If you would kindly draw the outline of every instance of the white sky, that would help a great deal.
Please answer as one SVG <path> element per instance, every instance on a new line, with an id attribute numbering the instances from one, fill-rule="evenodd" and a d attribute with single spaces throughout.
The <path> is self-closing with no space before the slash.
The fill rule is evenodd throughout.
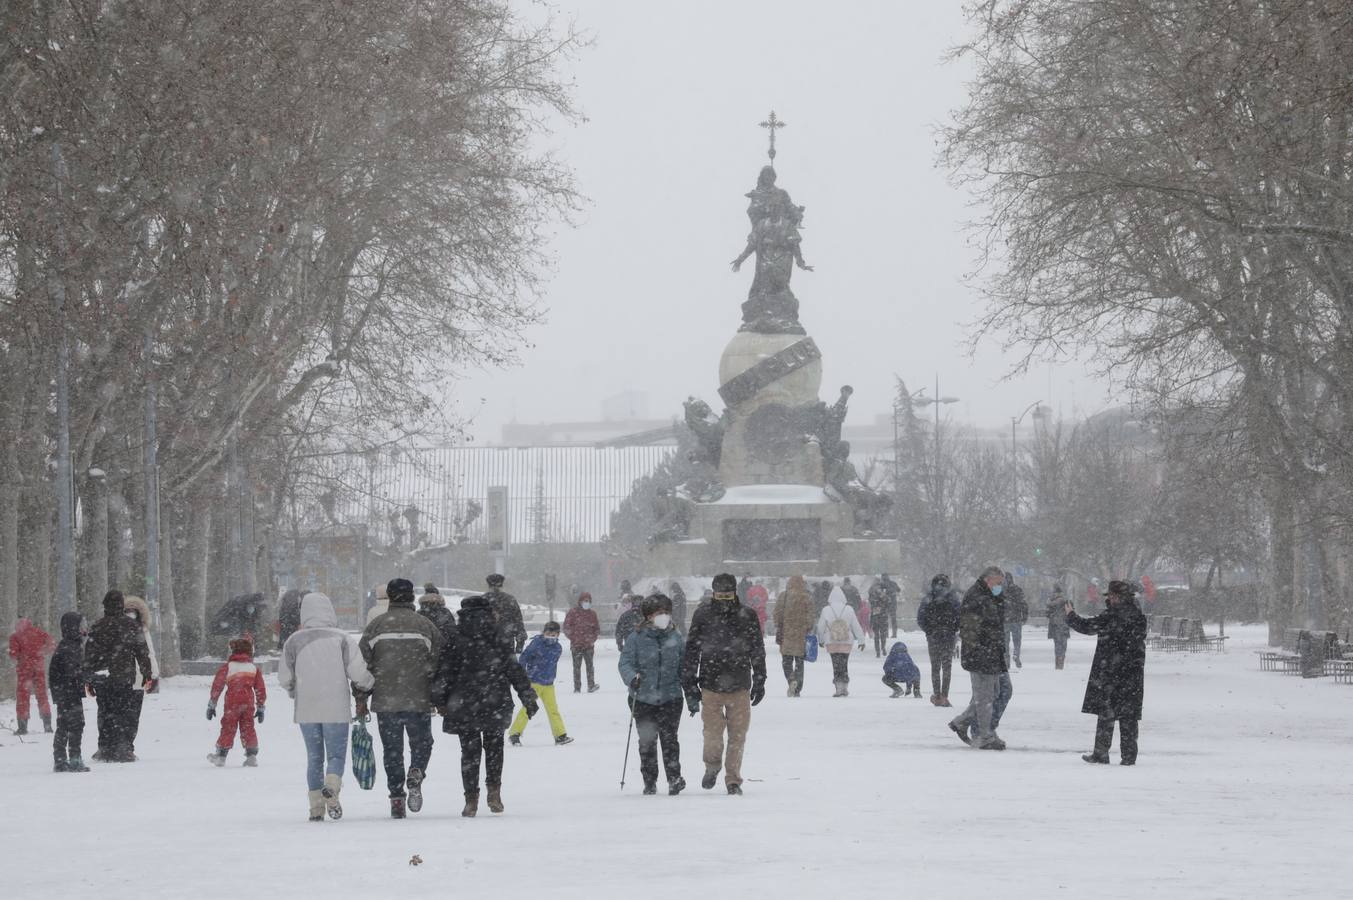
<path id="1" fill-rule="evenodd" d="M 793 276 L 803 323 L 824 354 L 823 397 L 830 403 L 843 383 L 855 386 L 850 422 L 860 424 L 889 409 L 894 371 L 914 390 L 940 377 L 942 393 L 960 398 L 954 417 L 980 425 L 999 425 L 1034 401 L 1049 402 L 1064 415 L 1096 411 L 1107 403 L 1105 387 L 1074 364 L 1043 368 L 1011 383 L 1000 381 L 1011 363 L 994 340 L 971 359 L 963 345 L 982 301 L 962 279 L 975 260 L 960 224 L 972 213 L 936 164 L 935 128 L 962 100 L 966 68 L 941 57 L 965 32 L 957 1 L 831 3 L 686 0 L 680 3 L 562 0 L 557 11 L 594 35 L 595 42 L 570 69 L 587 122 L 555 135 L 589 202 L 575 230 L 561 232 L 552 247 L 558 264 L 546 295 L 547 322 L 531 330 L 516 369 L 471 374 L 457 386 L 455 398 L 477 442 L 497 442 L 502 423 L 600 419 L 602 399 L 626 389 L 647 392 L 650 416 L 680 415 L 682 399 L 694 393 L 717 407 L 717 359 L 738 326 L 752 275 L 750 264 L 735 276 L 727 265 L 745 244 L 745 197 L 765 159 L 765 130 L 756 126 L 772 108 L 789 125 L 778 133 L 778 181 L 806 211 L 803 250 L 816 271 Z"/>

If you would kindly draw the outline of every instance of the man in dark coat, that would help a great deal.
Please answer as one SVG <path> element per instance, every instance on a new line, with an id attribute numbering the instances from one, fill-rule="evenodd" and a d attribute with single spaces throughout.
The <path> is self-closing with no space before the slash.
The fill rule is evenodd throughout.
<path id="1" fill-rule="evenodd" d="M 279 648 L 284 646 L 286 642 L 300 627 L 300 604 L 305 592 L 296 589 L 289 589 L 283 593 L 279 603 L 278 614 L 278 629 L 277 644 Z"/>
<path id="2" fill-rule="evenodd" d="M 505 580 L 502 574 L 494 573 L 485 578 L 489 589 L 483 596 L 491 603 L 498 625 L 499 633 L 502 638 L 515 653 L 520 654 L 523 650 L 528 637 L 520 605 L 514 596 L 502 590 Z"/>
<path id="3" fill-rule="evenodd" d="M 891 627 L 891 637 L 896 638 L 898 634 L 898 603 L 901 591 L 900 586 L 886 573 L 882 573 L 880 581 L 886 596 L 886 607 Z"/>
<path id="4" fill-rule="evenodd" d="M 846 599 L 847 605 L 858 614 L 862 606 L 862 596 L 858 588 L 852 582 L 850 577 L 845 577 L 841 586 Z"/>
<path id="5" fill-rule="evenodd" d="M 960 610 L 961 666 L 969 673 L 972 685 L 972 697 L 965 711 L 949 723 L 949 727 L 967 744 L 979 749 L 1004 750 L 1006 745 L 996 734 L 992 725 L 995 705 L 1000 687 L 1000 676 L 1008 672 L 1005 643 L 1004 605 L 1002 601 L 1004 574 L 1000 567 L 987 568 L 964 596 Z M 976 738 L 969 740 L 968 728 L 975 728 Z"/>
<path id="6" fill-rule="evenodd" d="M 1115 720 L 1119 728 L 1121 765 L 1135 765 L 1138 749 L 1138 727 L 1143 704 L 1145 649 L 1147 630 L 1147 619 L 1138 606 L 1133 588 L 1129 583 L 1115 580 L 1110 582 L 1105 599 L 1107 610 L 1088 620 L 1076 614 L 1070 603 L 1065 604 L 1066 622 L 1071 629 L 1083 634 L 1099 636 L 1087 685 L 1082 712 L 1098 716 L 1094 751 L 1081 757 L 1088 763 L 1108 764 Z"/>
<path id="7" fill-rule="evenodd" d="M 511 690 L 515 690 L 529 717 L 533 717 L 538 710 L 537 698 L 524 669 L 502 639 L 492 600 L 487 595 L 463 599 L 455 640 L 443 645 L 433 690 L 434 701 L 443 715 L 443 732 L 459 735 L 465 805 L 461 816 L 474 817 L 478 810 L 480 758 L 484 758 L 488 808 L 495 813 L 504 812 L 501 791 L 505 731 L 510 725 L 513 709 Z"/>
<path id="8" fill-rule="evenodd" d="M 713 600 L 696 611 L 691 624 L 682 665 L 682 684 L 691 716 L 703 710 L 705 772 L 701 786 L 707 790 L 714 787 L 721 768 L 725 771 L 726 788 L 730 795 L 742 795 L 741 762 L 752 709 L 764 698 L 766 675 L 764 642 L 757 613 L 738 602 L 735 577 L 730 574 L 720 574 L 713 579 Z M 724 735 L 727 730 L 727 751 L 725 756 Z"/>
<path id="9" fill-rule="evenodd" d="M 943 573 L 932 578 L 929 594 L 922 600 L 917 612 L 917 624 L 926 636 L 932 679 L 932 693 L 930 700 L 934 706 L 951 707 L 948 697 L 952 672 L 952 663 L 959 626 L 960 599 L 956 591 L 952 590 L 949 577 Z"/>
<path id="10" fill-rule="evenodd" d="M 623 652 L 625 644 L 643 622 L 643 617 L 640 610 L 642 598 L 635 594 L 629 594 L 623 602 L 628 605 L 617 619 L 614 634 L 618 652 Z"/>
<path id="11" fill-rule="evenodd" d="M 827 607 L 832 589 L 831 581 L 823 580 L 813 584 L 814 622 L 820 616 L 823 610 Z"/>
<path id="12" fill-rule="evenodd" d="M 97 703 L 98 749 L 94 759 L 107 762 L 132 762 L 136 760 L 133 744 L 145 692 L 135 690 L 138 674 L 142 685 L 147 690 L 154 686 L 148 646 L 141 626 L 126 615 L 124 595 L 119 590 L 109 590 L 103 599 L 104 616 L 91 627 L 84 657 L 84 678 Z"/>
<path id="13" fill-rule="evenodd" d="M 1005 608 L 1005 626 L 1011 649 L 1011 658 L 1016 668 L 1022 668 L 1021 656 L 1022 630 L 1028 619 L 1029 611 L 1023 588 L 1015 584 L 1013 576 L 1008 570 L 1005 574 L 1005 587 L 1003 597 Z"/>
<path id="14" fill-rule="evenodd" d="M 673 607 L 671 613 L 675 626 L 680 633 L 685 634 L 688 626 L 688 611 L 686 594 L 678 582 L 672 581 L 669 586 L 669 594 Z"/>
<path id="15" fill-rule="evenodd" d="M 456 631 L 455 615 L 447 607 L 445 599 L 440 593 L 434 583 L 425 583 L 424 592 L 418 599 L 418 610 L 420 614 L 431 621 L 437 628 L 444 640 L 453 639 Z"/>

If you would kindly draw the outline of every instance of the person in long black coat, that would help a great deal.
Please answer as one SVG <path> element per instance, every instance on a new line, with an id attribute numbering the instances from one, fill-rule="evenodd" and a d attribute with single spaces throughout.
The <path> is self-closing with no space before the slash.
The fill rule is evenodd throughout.
<path id="1" fill-rule="evenodd" d="M 1115 722 L 1119 727 L 1121 765 L 1134 765 L 1138 754 L 1138 727 L 1143 705 L 1145 649 L 1148 621 L 1137 604 L 1133 587 L 1124 581 L 1111 581 L 1106 597 L 1106 610 L 1089 620 L 1077 615 L 1069 602 L 1065 606 L 1067 626 L 1080 633 L 1099 636 L 1082 708 L 1083 712 L 1098 717 L 1094 751 L 1081 757 L 1088 763 L 1108 764 Z"/>
<path id="2" fill-rule="evenodd" d="M 443 731 L 460 736 L 462 780 L 466 803 L 462 815 L 472 818 L 478 809 L 480 757 L 484 757 L 488 807 L 494 813 L 503 813 L 501 790 L 505 731 L 510 725 L 513 709 L 511 690 L 515 690 L 530 718 L 538 712 L 537 697 L 524 670 L 503 638 L 491 597 L 477 596 L 463 599 L 454 641 L 443 641 L 432 697 L 443 717 Z"/>

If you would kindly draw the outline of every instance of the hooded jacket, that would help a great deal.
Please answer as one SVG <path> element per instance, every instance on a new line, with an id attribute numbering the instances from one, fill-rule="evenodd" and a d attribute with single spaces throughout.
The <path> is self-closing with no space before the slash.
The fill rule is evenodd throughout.
<path id="1" fill-rule="evenodd" d="M 947 587 L 940 587 L 935 585 L 917 610 L 917 623 L 930 641 L 952 642 L 959 631 L 960 619 L 960 600 L 957 592 Z"/>
<path id="2" fill-rule="evenodd" d="M 67 612 L 62 615 L 60 622 L 62 638 L 48 665 L 48 687 L 53 700 L 59 708 L 81 706 L 84 695 L 83 654 L 84 639 L 81 631 L 83 619 L 79 612 Z"/>
<path id="3" fill-rule="evenodd" d="M 627 643 L 620 657 L 618 668 L 626 686 L 631 685 L 636 675 L 641 679 L 637 695 L 631 686 L 629 694 L 639 702 L 650 705 L 662 705 L 682 698 L 681 672 L 686 640 L 674 626 L 662 630 L 649 623 L 644 623 Z"/>
<path id="4" fill-rule="evenodd" d="M 157 680 L 160 676 L 157 653 L 154 644 L 150 627 L 151 615 L 149 608 L 145 600 L 138 596 L 132 595 L 127 595 L 124 601 L 126 613 L 136 613 L 137 618 L 132 621 L 136 621 L 142 632 L 146 644 L 151 666 L 151 677 Z"/>
<path id="5" fill-rule="evenodd" d="M 850 653 L 853 644 L 865 642 L 865 635 L 854 610 L 849 604 L 846 593 L 841 586 L 835 586 L 830 594 L 827 607 L 823 609 L 816 626 L 819 643 L 826 648 L 829 653 Z M 844 642 L 831 642 L 832 625 L 839 621 L 846 625 L 852 640 Z"/>
<path id="6" fill-rule="evenodd" d="M 443 641 L 441 632 L 432 622 L 415 610 L 412 595 L 404 599 L 391 599 L 387 611 L 368 624 L 359 642 L 360 651 L 375 681 L 370 691 L 358 691 L 359 695 L 372 694 L 370 709 L 374 712 L 407 712 L 430 713 L 432 706 L 432 685 Z"/>
<path id="7" fill-rule="evenodd" d="M 531 684 L 550 685 L 554 683 L 557 672 L 557 664 L 562 652 L 562 647 L 557 639 L 553 641 L 546 639 L 544 635 L 535 635 L 527 644 L 520 656 L 519 662 L 525 670 Z"/>
<path id="8" fill-rule="evenodd" d="M 585 651 L 593 649 L 601 633 L 598 616 L 595 610 L 581 608 L 585 596 L 590 603 L 590 594 L 584 594 L 579 597 L 578 603 L 566 613 L 562 628 L 564 635 L 568 638 L 572 650 Z"/>
<path id="9" fill-rule="evenodd" d="M 802 576 L 792 576 L 789 580 L 786 590 L 781 594 L 775 606 L 773 617 L 781 655 L 788 657 L 802 657 L 806 655 L 806 637 L 813 630 L 814 620 L 813 599 Z"/>
<path id="10" fill-rule="evenodd" d="M 465 734 L 484 731 L 504 731 L 510 723 L 513 707 L 511 691 L 515 690 L 523 702 L 536 696 L 526 672 L 502 637 L 491 600 L 483 596 L 466 598 L 462 600 L 456 639 L 442 647 L 433 689 L 434 701 L 444 709 L 443 730 L 448 733 Z"/>
<path id="11" fill-rule="evenodd" d="M 139 685 L 152 678 L 152 663 L 142 627 L 125 614 L 124 602 L 119 594 L 104 599 L 104 616 L 92 625 L 84 656 L 85 678 L 87 684 L 105 676 L 114 683 L 125 686 Z"/>
<path id="12" fill-rule="evenodd" d="M 683 685 L 688 696 L 697 694 L 701 690 L 725 693 L 764 688 L 766 678 L 765 647 L 756 613 L 736 600 L 714 600 L 696 610 L 687 638 L 682 673 Z"/>
<path id="13" fill-rule="evenodd" d="M 252 715 L 256 704 L 261 707 L 266 704 L 267 692 L 261 668 L 253 661 L 252 654 L 247 652 L 232 652 L 226 663 L 219 668 L 213 680 L 208 705 L 215 707 L 223 691 L 225 695 L 225 709 Z"/>
<path id="14" fill-rule="evenodd" d="M 895 681 L 905 683 L 920 682 L 920 672 L 919 668 L 910 656 L 907 648 L 904 642 L 898 641 L 892 647 L 884 663 L 884 674 Z"/>
<path id="15" fill-rule="evenodd" d="M 355 639 L 337 628 L 337 617 L 330 599 L 325 594 L 313 592 L 305 595 L 300 602 L 300 627 L 283 646 L 278 666 L 278 683 L 294 700 L 294 723 L 345 723 L 352 718 L 351 696 L 353 688 L 368 693 L 375 683 Z"/>
<path id="16" fill-rule="evenodd" d="M 19 675 L 29 677 L 42 671 L 43 659 L 53 652 L 53 642 L 50 635 L 35 625 L 27 618 L 20 618 L 8 642 L 8 652 L 10 657 L 14 659 Z"/>

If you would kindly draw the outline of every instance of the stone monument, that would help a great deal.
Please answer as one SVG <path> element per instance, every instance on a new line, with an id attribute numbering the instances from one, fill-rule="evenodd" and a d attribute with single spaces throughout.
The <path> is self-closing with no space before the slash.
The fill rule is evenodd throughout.
<path id="1" fill-rule="evenodd" d="M 849 461 L 849 446 L 840 437 L 852 388 L 844 385 L 832 407 L 819 400 L 822 378 L 821 352 L 799 320 L 799 302 L 790 288 L 794 267 L 811 272 L 802 254 L 800 229 L 806 208 L 794 204 L 788 192 L 777 185 L 775 136 L 784 123 L 773 113 L 760 125 L 769 130 L 769 164 L 761 168 L 755 187 L 747 193 L 749 230 L 746 246 L 731 265 L 735 273 L 754 256 L 755 270 L 738 329 L 724 350 L 719 364 L 719 394 L 726 408 L 718 417 L 706 403 L 693 398 L 686 403 L 686 421 L 700 444 L 693 459 L 699 472 L 679 492 L 687 504 L 674 514 L 686 536 L 656 536 L 647 565 L 654 573 L 707 575 L 737 566 L 764 575 L 865 573 L 897 568 L 897 542 L 882 538 L 888 501 L 862 484 Z"/>

